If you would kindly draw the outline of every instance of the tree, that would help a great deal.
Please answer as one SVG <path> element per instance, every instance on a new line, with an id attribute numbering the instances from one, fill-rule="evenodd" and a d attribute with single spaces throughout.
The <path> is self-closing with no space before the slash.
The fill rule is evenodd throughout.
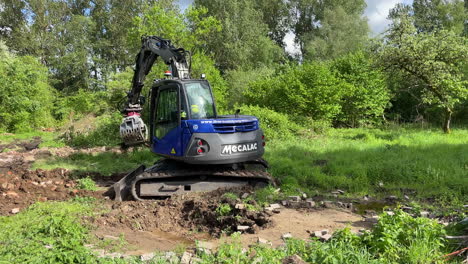
<path id="1" fill-rule="evenodd" d="M 293 31 L 295 34 L 295 41 L 299 46 L 303 57 L 307 59 L 331 59 L 357 50 L 362 47 L 367 39 L 368 29 L 367 20 L 363 16 L 366 5 L 365 0 L 354 0 L 350 1 L 340 0 L 327 0 L 323 1 L 313 0 L 293 0 Z"/>
<path id="2" fill-rule="evenodd" d="M 238 69 L 252 69 L 277 62 L 282 61 L 284 57 L 284 52 L 277 44 L 268 37 L 268 26 L 264 23 L 261 11 L 256 8 L 255 1 L 251 0 L 233 0 L 229 1 L 219 0 L 195 0 L 194 7 L 204 7 L 208 10 L 207 15 L 215 17 L 221 24 L 222 30 L 215 35 L 210 35 L 206 41 L 205 52 L 212 55 L 216 62 L 219 69 L 223 72 L 227 70 Z"/>
<path id="3" fill-rule="evenodd" d="M 304 50 L 305 50 L 304 59 L 318 59 L 323 60 L 336 58 L 362 49 L 367 40 L 368 30 L 369 32 L 367 21 L 365 18 L 356 14 L 349 13 L 341 6 L 337 6 L 332 8 L 324 10 L 324 16 L 318 29 L 315 35 L 307 35 L 309 39 L 305 44 Z"/>
<path id="4" fill-rule="evenodd" d="M 411 6 L 403 4 L 397 4 L 390 12 L 389 19 L 397 19 L 400 17 L 411 17 L 414 25 L 418 32 L 431 32 L 443 29 L 454 31 L 457 34 L 462 34 L 464 30 L 465 24 L 467 17 L 466 7 L 464 7 L 464 2 L 466 6 L 468 1 L 458 0 L 449 1 L 445 0 L 414 0 Z"/>
<path id="5" fill-rule="evenodd" d="M 444 121 L 442 127 L 445 133 L 450 133 L 450 123 L 453 110 L 460 102 L 468 97 L 468 83 L 463 75 L 463 69 L 466 65 L 468 57 L 468 50 L 467 39 L 458 35 L 453 32 L 444 30 L 432 32 L 425 32 L 417 33 L 417 29 L 413 26 L 413 22 L 410 17 L 403 16 L 395 21 L 386 35 L 386 41 L 380 52 L 380 59 L 383 65 L 389 70 L 399 71 L 408 77 L 417 79 L 421 85 L 422 95 L 421 101 L 436 105 L 444 110 Z"/>
<path id="6" fill-rule="evenodd" d="M 262 21 L 267 25 L 268 29 L 268 36 L 274 41 L 281 47 L 285 47 L 284 39 L 286 34 L 289 30 L 291 25 L 290 8 L 290 2 L 285 0 L 256 0 L 255 3 L 256 7 L 261 13 Z"/>

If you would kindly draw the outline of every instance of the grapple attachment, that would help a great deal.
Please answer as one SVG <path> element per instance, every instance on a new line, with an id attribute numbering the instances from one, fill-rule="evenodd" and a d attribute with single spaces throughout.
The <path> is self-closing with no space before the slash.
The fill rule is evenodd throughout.
<path id="1" fill-rule="evenodd" d="M 138 144 L 146 142 L 148 131 L 147 133 L 147 128 L 142 119 L 139 115 L 129 115 L 131 116 L 124 117 L 122 122 L 120 126 L 120 135 L 125 145 L 129 146 Z"/>

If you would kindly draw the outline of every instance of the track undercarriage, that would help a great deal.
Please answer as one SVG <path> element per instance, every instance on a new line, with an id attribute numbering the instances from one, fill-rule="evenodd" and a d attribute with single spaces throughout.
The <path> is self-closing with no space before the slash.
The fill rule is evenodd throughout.
<path id="1" fill-rule="evenodd" d="M 143 165 L 139 167 L 114 184 L 113 189 L 115 193 L 115 200 L 119 201 L 132 199 L 137 200 L 145 200 L 159 198 L 169 197 L 176 194 L 182 194 L 192 192 L 203 192 L 215 190 L 221 188 L 228 188 L 239 187 L 248 185 L 254 187 L 264 187 L 270 184 L 274 185 L 274 181 L 266 171 L 268 165 L 265 160 L 260 159 L 238 164 L 222 165 L 197 165 L 189 164 L 167 159 L 158 160 L 153 166 L 147 168 Z"/>

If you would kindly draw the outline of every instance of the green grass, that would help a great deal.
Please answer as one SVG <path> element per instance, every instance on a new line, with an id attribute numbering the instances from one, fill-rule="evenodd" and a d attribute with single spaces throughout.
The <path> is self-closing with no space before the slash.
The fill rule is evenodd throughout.
<path id="1" fill-rule="evenodd" d="M 60 138 L 60 133 L 56 132 L 32 131 L 34 132 L 27 132 L 15 134 L 7 133 L 0 133 L 0 144 L 7 144 L 12 142 L 25 140 L 26 141 L 32 140 L 35 137 L 41 137 L 42 143 L 38 147 L 63 147 L 67 144 Z"/>
<path id="2" fill-rule="evenodd" d="M 145 149 L 135 149 L 134 151 L 125 153 L 120 153 L 104 152 L 95 154 L 81 153 L 73 154 L 67 157 L 55 157 L 44 160 L 36 161 L 33 165 L 33 169 L 39 168 L 48 170 L 56 168 L 64 168 L 78 172 L 96 172 L 107 176 L 112 174 L 125 172 L 137 168 L 139 165 L 144 164 L 148 166 L 154 163 L 159 158 L 148 149 L 143 148 Z"/>
<path id="3" fill-rule="evenodd" d="M 449 135 L 444 134 L 437 130 L 402 129 L 395 130 L 363 129 L 334 129 L 329 131 L 327 135 L 317 135 L 307 139 L 301 139 L 267 142 L 266 159 L 270 162 L 272 175 L 281 181 L 283 190 L 296 193 L 298 188 L 306 192 L 313 192 L 314 190 L 327 191 L 339 188 L 354 194 L 394 194 L 398 195 L 415 193 L 417 196 L 426 198 L 433 197 L 443 198 L 447 196 L 467 201 L 468 193 L 468 130 L 455 130 Z"/>
<path id="4" fill-rule="evenodd" d="M 94 180 L 89 177 L 84 178 L 78 179 L 77 183 L 77 187 L 80 189 L 86 190 L 95 191 L 98 189 Z"/>
<path id="5" fill-rule="evenodd" d="M 89 248 L 83 246 L 90 241 L 89 231 L 91 226 L 82 221 L 83 218 L 92 216 L 101 211 L 93 198 L 79 197 L 70 201 L 37 203 L 31 206 L 26 210 L 12 216 L 0 216 L 0 263 L 119 263 L 142 263 L 135 258 L 125 259 L 98 258 Z"/>

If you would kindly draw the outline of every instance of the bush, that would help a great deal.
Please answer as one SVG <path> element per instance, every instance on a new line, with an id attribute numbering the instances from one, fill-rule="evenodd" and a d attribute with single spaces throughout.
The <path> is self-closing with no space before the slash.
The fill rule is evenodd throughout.
<path id="1" fill-rule="evenodd" d="M 341 109 L 340 101 L 345 90 L 349 89 L 350 85 L 335 77 L 326 64 L 316 62 L 288 68 L 276 78 L 262 80 L 251 83 L 244 94 L 248 104 L 257 105 L 270 108 L 275 111 L 295 116 L 295 115 L 309 117 L 315 120 L 332 120 L 340 113 Z"/>
<path id="2" fill-rule="evenodd" d="M 12 132 L 30 131 L 44 127 L 49 127 L 54 125 L 55 121 L 52 116 L 54 90 L 48 83 L 48 71 L 46 67 L 39 63 L 37 59 L 29 56 L 15 56 L 8 52 L 5 46 L 0 41 L 0 130 Z"/>
<path id="3" fill-rule="evenodd" d="M 292 121 L 288 115 L 276 112 L 267 108 L 263 108 L 258 106 L 250 106 L 244 105 L 239 107 L 241 114 L 256 116 L 259 120 L 260 126 L 264 132 L 267 140 L 281 139 L 290 138 L 294 137 L 301 128 L 300 126 Z"/>
<path id="4" fill-rule="evenodd" d="M 75 120 L 83 117 L 87 114 L 101 114 L 110 108 L 109 106 L 106 92 L 95 92 L 80 90 L 73 95 L 69 95 L 59 98 L 56 102 L 55 111 L 54 113 L 57 119 L 62 120 Z"/>
<path id="5" fill-rule="evenodd" d="M 360 125 L 371 124 L 382 119 L 382 115 L 390 100 L 390 95 L 386 85 L 384 76 L 380 70 L 376 69 L 371 60 L 367 58 L 363 52 L 346 55 L 331 62 L 331 68 L 337 77 L 349 84 L 343 94 L 342 100 L 340 101 L 341 107 L 341 113 L 336 117 L 336 121 L 351 127 L 356 127 Z"/>

